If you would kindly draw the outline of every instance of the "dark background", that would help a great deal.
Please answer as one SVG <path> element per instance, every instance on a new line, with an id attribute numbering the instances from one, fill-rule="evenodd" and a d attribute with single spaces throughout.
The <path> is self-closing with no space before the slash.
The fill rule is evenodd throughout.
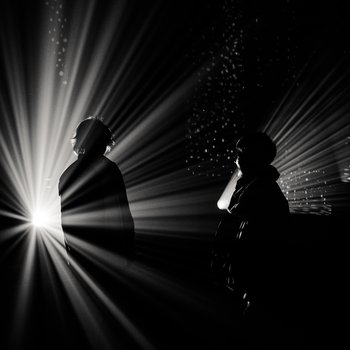
<path id="1" fill-rule="evenodd" d="M 140 104 L 145 107 L 151 105 L 164 88 L 180 77 L 195 77 L 196 72 L 211 56 L 209 48 L 218 49 L 223 41 L 222 30 L 229 11 L 223 11 L 223 5 L 234 3 L 239 14 L 237 24 L 245 33 L 242 60 L 245 69 L 241 76 L 246 88 L 239 97 L 239 109 L 244 118 L 245 128 L 255 130 L 266 121 L 271 111 L 295 80 L 295 76 L 305 64 L 316 57 L 318 64 L 316 71 L 326 71 L 342 60 L 345 73 L 349 62 L 349 17 L 345 9 L 347 1 L 267 1 L 250 0 L 237 2 L 211 1 L 180 1 L 128 2 L 122 43 L 127 47 L 138 26 L 153 8 L 157 12 L 151 25 L 147 30 L 147 45 L 140 48 L 141 56 L 136 62 L 136 72 L 140 66 L 141 77 L 138 84 L 120 107 L 119 114 L 108 116 L 113 130 L 121 130 L 129 121 L 126 115 Z M 192 174 L 186 161 L 189 144 L 186 134 L 193 107 L 201 99 L 193 92 L 178 110 L 178 114 L 168 126 L 167 133 L 176 132 L 175 136 L 178 140 L 171 149 L 161 151 L 147 162 L 138 164 L 137 169 L 141 169 L 141 176 L 136 177 L 129 168 L 124 171 L 127 187 L 163 175 L 177 171 L 182 175 L 178 180 L 186 184 L 181 187 L 171 189 L 168 184 L 167 193 L 180 194 L 192 191 L 205 194 L 196 198 L 195 209 L 187 214 L 179 214 L 174 208 L 174 216 L 136 219 L 137 233 L 137 250 L 140 261 L 166 274 L 169 279 L 179 280 L 189 288 L 203 293 L 211 298 L 221 298 L 210 317 L 203 319 L 189 304 L 171 326 L 162 328 L 160 320 L 156 323 L 159 333 L 150 326 L 150 333 L 159 349 L 169 347 L 169 337 L 174 336 L 171 327 L 178 327 L 176 345 L 180 346 L 200 344 L 198 348 L 203 348 L 205 341 L 209 348 L 230 348 L 235 336 L 226 336 L 230 331 L 230 318 L 225 307 L 229 300 L 213 291 L 210 279 L 209 259 L 211 239 L 220 217 L 216 202 L 228 179 L 227 173 L 222 176 L 206 176 L 202 174 Z M 290 229 L 297 243 L 296 264 L 301 273 L 299 283 L 306 289 L 302 303 L 307 310 L 307 321 L 300 316 L 300 323 L 309 330 L 315 349 L 325 341 L 334 342 L 334 322 L 338 319 L 337 309 L 341 307 L 341 297 L 337 294 L 342 285 L 342 274 L 344 270 L 342 259 L 342 242 L 345 238 L 350 195 L 348 184 L 342 184 L 343 192 L 338 194 L 343 204 L 329 216 L 315 215 L 293 215 L 293 225 Z M 1 1 L 0 14 L 0 28 L 5 38 L 9 27 L 15 29 L 15 39 L 25 57 L 36 49 L 37 39 L 41 29 L 36 24 L 41 15 L 42 4 L 38 1 L 13 1 Z M 112 1 L 98 1 L 91 29 L 92 38 Z M 11 195 L 8 190 L 4 164 L 0 161 L 1 206 L 6 209 Z M 4 77 L 4 61 L 0 55 L 0 85 L 3 101 L 9 105 L 8 86 Z M 11 296 L 5 290 L 8 282 L 5 278 L 0 288 L 5 291 L 2 305 L 11 305 Z M 16 221 L 2 215 L 1 220 L 2 229 L 16 225 Z M 66 1 L 67 13 L 82 6 L 84 2 Z M 156 232 L 142 228 L 147 220 L 159 223 Z M 11 256 L 14 261 L 19 261 L 24 248 L 17 247 Z M 8 255 L 3 255 L 2 268 L 8 278 L 8 265 Z M 121 53 L 117 49 L 110 60 L 111 70 Z M 34 73 L 30 68 L 33 62 L 27 61 L 22 64 L 28 67 L 28 78 Z M 171 234 L 160 232 L 163 226 L 169 226 Z M 163 311 L 164 322 L 170 322 L 170 315 Z M 205 162 L 208 172 L 212 172 L 213 164 Z M 7 243 L 2 243 L 1 252 L 7 252 Z M 201 343 L 198 338 L 201 333 L 206 333 Z M 171 304 L 166 295 L 161 295 L 167 303 Z M 147 62 L 147 69 L 141 69 L 143 62 Z M 162 314 L 159 310 L 157 314 L 162 319 Z M 36 279 L 40 280 L 40 270 Z"/>

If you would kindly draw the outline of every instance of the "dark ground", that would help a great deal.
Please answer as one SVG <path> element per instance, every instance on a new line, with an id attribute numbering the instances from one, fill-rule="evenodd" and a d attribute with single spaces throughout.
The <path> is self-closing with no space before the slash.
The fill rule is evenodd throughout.
<path id="1" fill-rule="evenodd" d="M 138 237 L 138 257 L 131 268 L 113 281 L 110 296 L 124 313 L 156 349 L 178 349 L 182 348 L 205 349 L 245 349 L 248 341 L 241 341 L 243 334 L 231 294 L 218 288 L 212 283 L 209 266 L 210 240 L 191 240 L 143 237 Z M 20 286 L 15 282 L 19 272 L 20 258 L 13 255 L 11 260 L 2 261 L 1 305 L 2 337 L 2 349 L 22 349 L 26 348 L 41 349 L 102 349 L 97 329 L 102 328 L 101 339 L 107 339 L 114 349 L 147 349 L 146 342 L 142 346 L 135 340 L 137 336 L 131 334 L 111 315 L 112 309 L 101 304 L 86 285 L 78 292 L 82 301 L 86 292 L 94 300 L 96 309 L 90 309 L 97 324 L 92 332 L 95 345 L 88 343 L 88 332 L 84 327 L 90 324 L 89 318 L 82 314 L 84 322 L 78 321 L 63 285 L 73 288 L 69 281 L 77 278 L 69 272 L 63 280 L 53 273 L 50 282 L 40 270 L 40 256 L 34 263 L 34 274 L 29 282 L 31 292 L 28 297 L 29 302 L 19 307 L 27 308 L 21 334 L 20 319 L 16 319 L 14 311 L 19 304 L 14 297 Z M 341 291 L 343 265 L 339 259 L 342 227 L 341 220 L 329 217 L 307 216 L 295 216 L 293 220 L 295 240 L 291 245 L 294 251 L 294 272 L 291 278 L 293 287 L 280 309 L 294 308 L 293 328 L 280 338 L 279 349 L 319 349 L 327 343 L 330 349 L 339 338 L 337 320 L 341 312 Z M 258 330 L 266 334 L 270 333 L 265 320 L 259 320 Z M 255 328 L 248 328 L 248 339 L 257 341 Z M 278 328 L 272 332 L 277 340 L 282 333 Z M 155 250 L 164 253 L 162 257 L 156 259 Z M 265 349 L 258 340 L 259 348 Z M 6 343 L 11 338 L 13 343 Z"/>

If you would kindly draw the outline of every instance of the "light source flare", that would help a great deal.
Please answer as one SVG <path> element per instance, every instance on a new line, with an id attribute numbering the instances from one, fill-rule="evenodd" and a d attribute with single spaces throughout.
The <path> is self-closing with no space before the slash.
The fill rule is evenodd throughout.
<path id="1" fill-rule="evenodd" d="M 33 226 L 38 227 L 38 228 L 47 226 L 49 223 L 49 217 L 48 212 L 44 209 L 37 209 L 33 212 L 31 221 L 33 225 Z"/>

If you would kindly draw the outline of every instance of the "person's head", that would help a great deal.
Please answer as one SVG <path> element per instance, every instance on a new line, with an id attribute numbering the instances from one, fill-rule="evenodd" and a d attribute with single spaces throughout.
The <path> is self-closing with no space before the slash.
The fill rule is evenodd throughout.
<path id="1" fill-rule="evenodd" d="M 72 141 L 73 149 L 76 154 L 91 154 L 102 155 L 109 151 L 114 144 L 113 136 L 110 130 L 101 120 L 96 117 L 89 117 L 80 122 L 75 131 Z"/>
<path id="2" fill-rule="evenodd" d="M 277 152 L 275 143 L 271 139 L 266 133 L 261 132 L 257 132 L 244 135 L 237 141 L 236 146 L 237 155 L 236 160 L 236 164 L 243 174 L 244 172 L 259 169 L 268 165 L 271 164 L 275 157 Z"/>

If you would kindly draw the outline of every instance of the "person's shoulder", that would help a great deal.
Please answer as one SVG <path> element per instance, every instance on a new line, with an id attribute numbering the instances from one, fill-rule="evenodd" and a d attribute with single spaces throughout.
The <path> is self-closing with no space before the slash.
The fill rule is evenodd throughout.
<path id="1" fill-rule="evenodd" d="M 121 174 L 121 172 L 117 164 L 113 161 L 105 156 L 101 157 L 104 167 L 110 171 L 120 174 Z"/>
<path id="2" fill-rule="evenodd" d="M 76 159 L 75 161 L 68 166 L 63 172 L 60 177 L 60 179 L 62 179 L 68 176 L 69 176 L 70 172 L 71 174 L 77 166 L 78 162 Z"/>
<path id="3" fill-rule="evenodd" d="M 78 162 L 77 164 L 77 160 L 76 160 L 65 169 L 61 175 L 59 179 L 59 190 L 61 193 L 61 189 L 63 185 L 64 185 L 74 172 L 75 168 L 76 169 Z"/>
<path id="4" fill-rule="evenodd" d="M 113 161 L 105 156 L 103 156 L 100 158 L 104 165 L 112 168 L 118 168 L 117 164 Z"/>

